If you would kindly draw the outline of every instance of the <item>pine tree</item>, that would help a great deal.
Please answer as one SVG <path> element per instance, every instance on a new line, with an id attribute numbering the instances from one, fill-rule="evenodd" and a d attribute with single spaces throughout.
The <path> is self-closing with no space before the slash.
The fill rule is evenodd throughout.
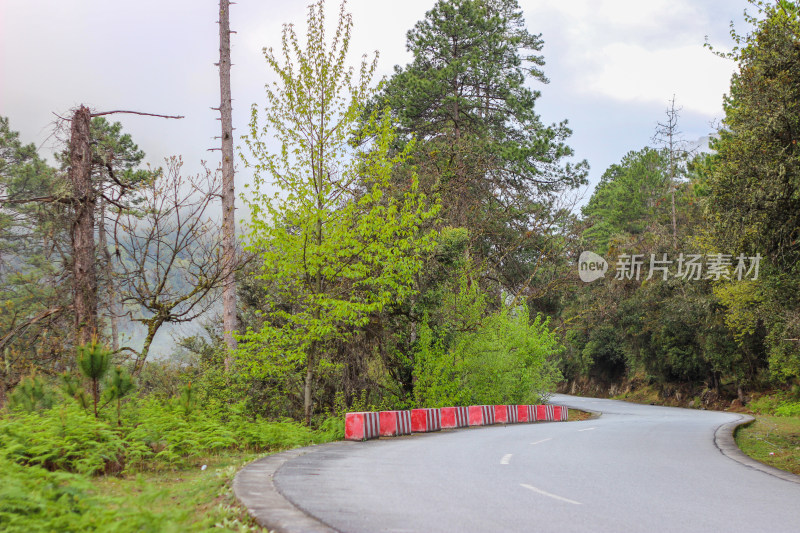
<path id="1" fill-rule="evenodd" d="M 408 34 L 407 48 L 415 57 L 409 65 L 395 68 L 395 74 L 388 82 L 374 106 L 388 105 L 394 113 L 403 142 L 415 137 L 420 141 L 412 161 L 418 167 L 424 191 L 441 194 L 443 201 L 443 225 L 469 228 L 472 243 L 471 250 L 479 261 L 484 260 L 506 288 L 516 289 L 528 277 L 554 223 L 555 203 L 561 193 L 585 182 L 587 167 L 585 161 L 574 166 L 563 161 L 574 153 L 564 142 L 571 134 L 566 122 L 546 126 L 537 114 L 534 107 L 540 93 L 527 88 L 531 80 L 546 84 L 541 36 L 528 33 L 517 0 L 440 0 Z"/>

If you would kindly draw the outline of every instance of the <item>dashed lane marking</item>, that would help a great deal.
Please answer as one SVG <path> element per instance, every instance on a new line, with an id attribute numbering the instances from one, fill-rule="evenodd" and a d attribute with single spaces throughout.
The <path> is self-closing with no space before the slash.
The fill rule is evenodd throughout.
<path id="1" fill-rule="evenodd" d="M 553 439 L 551 438 L 547 438 L 534 442 L 532 442 L 531 445 L 535 445 L 548 441 Z"/>
<path id="2" fill-rule="evenodd" d="M 521 483 L 520 485 L 523 487 L 541 495 L 560 501 L 571 504 L 576 505 L 582 505 L 580 502 L 559 496 L 542 490 L 527 484 Z"/>
<path id="3" fill-rule="evenodd" d="M 513 454 L 506 454 L 501 458 L 500 463 L 502 465 L 508 465 Z"/>

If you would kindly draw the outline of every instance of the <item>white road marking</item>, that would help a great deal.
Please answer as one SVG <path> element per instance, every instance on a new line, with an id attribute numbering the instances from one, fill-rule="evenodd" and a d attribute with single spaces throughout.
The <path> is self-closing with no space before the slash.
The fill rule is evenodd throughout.
<path id="1" fill-rule="evenodd" d="M 521 486 L 539 494 L 545 496 L 561 501 L 572 504 L 577 505 L 581 505 L 581 503 L 573 500 L 556 495 L 547 492 L 527 484 L 520 484 Z"/>
<path id="2" fill-rule="evenodd" d="M 577 430 L 581 432 L 583 431 L 587 431 L 594 430 L 597 428 L 595 427 L 590 427 L 592 428 L 588 428 Z"/>
<path id="3" fill-rule="evenodd" d="M 513 454 L 505 454 L 501 459 L 500 463 L 501 465 L 505 465 L 509 464 L 511 458 Z"/>
<path id="4" fill-rule="evenodd" d="M 548 441 L 553 439 L 551 438 L 547 438 L 534 442 L 532 442 L 531 445 L 535 445 Z"/>

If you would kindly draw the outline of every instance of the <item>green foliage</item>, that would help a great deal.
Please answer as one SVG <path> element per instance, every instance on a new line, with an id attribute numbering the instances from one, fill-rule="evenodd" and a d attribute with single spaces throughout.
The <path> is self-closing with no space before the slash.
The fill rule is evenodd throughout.
<path id="1" fill-rule="evenodd" d="M 800 33 L 800 17 L 795 2 L 780 2 L 775 5 L 753 0 L 758 14 L 745 17 L 753 29 L 747 34 L 732 33 L 737 45 L 731 53 L 723 54 L 737 62 L 739 71 L 732 76 L 730 93 L 725 100 L 725 117 L 717 140 L 711 145 L 717 152 L 708 170 L 707 191 L 711 238 L 716 247 L 732 254 L 761 255 L 765 257 L 757 287 L 738 283 L 718 290 L 730 313 L 726 319 L 738 337 L 764 327 L 772 374 L 780 380 L 800 378 L 800 327 L 797 312 L 800 307 L 800 269 L 800 238 L 800 149 L 797 144 L 800 133 L 800 53 L 797 40 Z"/>
<path id="2" fill-rule="evenodd" d="M 41 376 L 34 375 L 23 379 L 15 388 L 9 396 L 9 405 L 13 409 L 31 412 L 52 407 L 54 400 L 54 396 L 47 383 Z"/>
<path id="3" fill-rule="evenodd" d="M 576 165 L 566 162 L 574 153 L 565 142 L 571 134 L 566 122 L 544 125 L 534 107 L 540 93 L 530 88 L 538 82 L 545 83 L 542 36 L 528 32 L 518 0 L 439 0 L 408 33 L 407 47 L 413 58 L 409 64 L 397 68 L 371 106 L 377 109 L 390 107 L 399 131 L 398 151 L 413 139 L 417 142 L 410 155 L 410 162 L 419 173 L 422 191 L 442 196 L 442 225 L 469 229 L 469 248 L 477 263 L 486 262 L 481 284 L 502 287 L 514 294 L 528 279 L 544 257 L 553 251 L 553 235 L 567 214 L 556 206 L 558 195 L 585 182 L 588 166 L 585 161 Z M 407 171 L 396 173 L 396 188 L 404 191 Z"/>
<path id="4" fill-rule="evenodd" d="M 550 329 L 548 321 L 538 316 L 530 323 L 528 309 L 524 306 L 513 310 L 507 309 L 487 317 L 477 331 L 457 334 L 449 346 L 440 339 L 435 339 L 432 330 L 425 325 L 421 328 L 418 351 L 415 355 L 415 396 L 419 406 L 434 406 L 482 404 L 516 404 L 535 403 L 546 398 L 561 377 L 554 364 L 563 347 Z"/>
<path id="5" fill-rule="evenodd" d="M 314 376 L 332 361 L 328 352 L 332 343 L 346 338 L 387 305 L 413 294 L 413 277 L 422 265 L 421 254 L 433 247 L 435 234 L 421 231 L 421 225 L 437 211 L 416 189 L 415 178 L 409 191 L 401 198 L 388 194 L 392 169 L 406 158 L 407 153 L 389 154 L 395 136 L 386 113 L 372 113 L 365 126 L 358 123 L 372 90 L 368 87 L 377 63 L 362 61 L 358 74 L 346 65 L 352 21 L 342 5 L 333 41 L 326 43 L 323 1 L 309 8 L 307 49 L 301 49 L 292 25 L 284 27 L 281 58 L 270 49 L 265 51 L 266 60 L 280 80 L 267 89 L 266 127 L 260 128 L 258 108 L 253 106 L 250 134 L 245 138 L 253 158 L 245 163 L 255 169 L 253 197 L 245 200 L 253 217 L 248 225 L 246 249 L 259 257 L 259 277 L 270 296 L 260 329 L 246 332 L 237 359 L 250 375 L 266 378 L 304 367 L 305 415 L 310 420 Z M 281 151 L 270 154 L 266 140 L 275 132 Z"/>
<path id="6" fill-rule="evenodd" d="M 661 205 L 668 191 L 668 182 L 666 174 L 667 156 L 666 151 L 658 151 L 647 147 L 642 150 L 626 154 L 619 164 L 614 164 L 605 171 L 588 204 L 582 208 L 584 217 L 590 225 L 584 233 L 584 237 L 596 253 L 605 254 L 613 238 L 618 236 L 641 235 L 658 223 L 659 210 L 663 218 L 666 206 Z"/>
<path id="7" fill-rule="evenodd" d="M 53 408 L 29 413 L 15 413 L 0 418 L 0 455 L 19 464 L 41 466 L 50 470 L 61 470 L 86 474 L 119 471 L 125 460 L 125 443 L 121 435 L 105 422 L 92 416 L 76 404 L 69 401 Z"/>
<path id="8" fill-rule="evenodd" d="M 99 382 L 107 373 L 111 359 L 111 351 L 99 343 L 95 338 L 90 344 L 77 346 L 77 361 L 78 367 L 86 378 L 91 381 L 91 388 L 93 400 L 95 417 L 98 417 L 98 404 L 100 397 Z"/>

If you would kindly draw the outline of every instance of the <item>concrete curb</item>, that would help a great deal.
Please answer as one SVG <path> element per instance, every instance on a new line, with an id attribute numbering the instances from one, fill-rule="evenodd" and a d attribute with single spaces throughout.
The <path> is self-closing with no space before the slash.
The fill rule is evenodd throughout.
<path id="1" fill-rule="evenodd" d="M 322 446 L 344 445 L 345 441 L 336 442 L 290 450 L 258 459 L 248 464 L 238 472 L 233 481 L 233 493 L 259 525 L 277 533 L 338 533 L 334 529 L 307 514 L 295 506 L 278 491 L 274 483 L 274 475 L 286 462 L 307 453 L 311 449 L 316 449 Z"/>
<path id="2" fill-rule="evenodd" d="M 735 441 L 734 435 L 737 428 L 748 425 L 754 422 L 755 418 L 749 415 L 740 415 L 739 420 L 733 421 L 719 426 L 715 432 L 714 439 L 715 444 L 722 454 L 746 466 L 792 483 L 800 484 L 800 476 L 776 468 L 765 464 L 745 454 L 738 446 Z"/>

